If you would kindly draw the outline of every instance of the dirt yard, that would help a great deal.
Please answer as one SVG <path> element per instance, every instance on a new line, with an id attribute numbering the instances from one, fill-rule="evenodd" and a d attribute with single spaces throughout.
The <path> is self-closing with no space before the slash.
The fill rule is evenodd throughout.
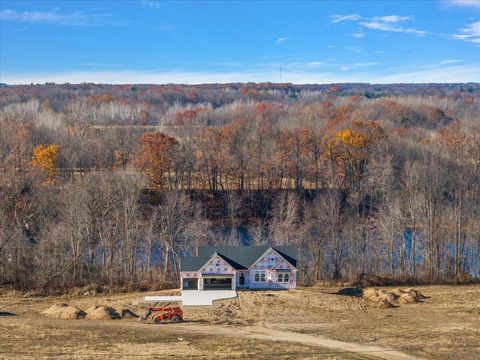
<path id="1" fill-rule="evenodd" d="M 37 297 L 0 290 L 0 358 L 116 358 L 167 358 L 172 357 L 190 359 L 226 358 L 299 359 L 402 359 L 415 358 L 438 359 L 473 359 L 480 351 L 480 286 L 433 286 L 414 288 L 428 297 L 420 302 L 407 303 L 390 294 L 382 295 L 391 299 L 393 307 L 379 306 L 379 302 L 356 297 L 337 295 L 338 288 L 305 288 L 288 291 L 269 291 L 239 292 L 239 298 L 219 301 L 212 308 L 184 308 L 186 321 L 181 324 L 149 325 L 140 323 L 134 318 L 111 320 L 105 320 L 110 313 L 121 314 L 127 310 L 143 315 L 147 305 L 141 302 L 146 293 L 111 294 L 87 296 Z M 48 314 L 54 304 L 69 304 L 60 308 L 61 315 Z M 88 317 L 88 312 L 100 311 L 107 315 Z M 86 319 L 71 320 L 79 314 Z"/>

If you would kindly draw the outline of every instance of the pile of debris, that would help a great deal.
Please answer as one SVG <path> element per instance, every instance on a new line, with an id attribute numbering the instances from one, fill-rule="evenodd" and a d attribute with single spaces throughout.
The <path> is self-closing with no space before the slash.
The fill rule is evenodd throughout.
<path id="1" fill-rule="evenodd" d="M 403 290 L 399 288 L 389 291 L 382 289 L 367 288 L 363 290 L 362 295 L 363 298 L 375 304 L 379 308 L 392 308 L 398 306 L 402 304 L 410 304 L 419 302 L 428 298 L 422 294 L 422 293 L 414 289 Z"/>
<path id="2" fill-rule="evenodd" d="M 90 307 L 85 311 L 73 305 L 63 303 L 61 304 L 56 304 L 41 313 L 44 315 L 50 317 L 62 319 L 76 319 L 99 320 L 115 320 L 125 318 L 137 318 L 140 317 L 130 310 L 125 308 L 120 311 L 118 311 L 111 307 L 100 305 Z"/>
<path id="3" fill-rule="evenodd" d="M 56 304 L 41 313 L 46 316 L 51 317 L 62 319 L 83 319 L 87 315 L 86 312 L 75 306 L 64 303 L 60 304 Z"/>

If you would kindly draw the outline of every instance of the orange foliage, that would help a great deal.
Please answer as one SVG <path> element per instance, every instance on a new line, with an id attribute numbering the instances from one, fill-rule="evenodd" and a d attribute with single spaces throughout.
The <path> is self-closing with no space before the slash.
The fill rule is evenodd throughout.
<path id="1" fill-rule="evenodd" d="M 351 128 L 344 128 L 338 131 L 328 145 L 328 151 L 326 154 L 330 159 L 338 163 L 343 171 L 344 176 L 348 174 L 353 178 L 359 177 L 360 168 L 364 160 L 368 154 L 369 147 L 377 141 L 383 136 L 383 131 L 377 123 L 372 121 L 365 123 L 357 120 L 352 122 Z"/>
<path id="2" fill-rule="evenodd" d="M 197 117 L 199 113 L 200 113 L 205 110 L 201 108 L 197 108 L 199 109 L 194 109 L 183 111 L 185 112 L 180 112 L 176 113 L 175 118 L 176 125 L 187 125 L 191 124 L 193 120 Z"/>
<path id="3" fill-rule="evenodd" d="M 56 172 L 56 168 L 57 160 L 59 152 L 59 146 L 56 144 L 51 144 L 49 145 L 39 145 L 35 147 L 33 151 L 32 162 L 33 165 L 38 167 L 47 173 L 48 177 L 50 181 L 54 181 Z"/>
<path id="4" fill-rule="evenodd" d="M 255 106 L 255 111 L 257 116 L 261 121 L 270 123 L 274 121 L 274 120 L 278 120 L 279 117 L 285 113 L 284 108 L 280 105 L 275 103 L 261 102 Z"/>
<path id="5" fill-rule="evenodd" d="M 151 132 L 143 134 L 140 140 L 140 148 L 134 159 L 134 165 L 149 179 L 151 187 L 163 189 L 164 181 L 164 174 L 171 172 L 174 166 L 175 148 L 178 143 L 178 141 L 174 138 L 159 132 Z"/>

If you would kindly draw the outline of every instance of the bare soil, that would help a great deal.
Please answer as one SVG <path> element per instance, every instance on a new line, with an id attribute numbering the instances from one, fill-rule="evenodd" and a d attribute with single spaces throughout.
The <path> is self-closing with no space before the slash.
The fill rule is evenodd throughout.
<path id="1" fill-rule="evenodd" d="M 111 358 L 167 358 L 174 355 L 178 358 L 257 358 L 358 359 L 374 358 L 395 359 L 407 358 L 456 359 L 473 359 L 480 350 L 480 285 L 467 286 L 441 286 L 419 287 L 413 290 L 392 288 L 373 289 L 396 306 L 383 309 L 366 297 L 344 296 L 337 294 L 339 288 L 305 288 L 287 291 L 240 291 L 238 298 L 217 301 L 213 307 L 184 307 L 185 322 L 181 324 L 150 325 L 141 323 L 132 318 L 117 320 L 67 320 L 47 317 L 41 313 L 56 304 L 64 304 L 87 313 L 92 309 L 110 309 L 121 315 L 126 309 L 142 316 L 149 305 L 142 302 L 144 296 L 166 292 L 85 296 L 37 297 L 11 292 L 0 292 L 0 311 L 18 315 L 0 318 L 0 358 L 91 358 L 96 357 Z M 401 300 L 404 294 L 409 294 L 408 300 Z M 422 299 L 415 291 L 428 296 Z"/>

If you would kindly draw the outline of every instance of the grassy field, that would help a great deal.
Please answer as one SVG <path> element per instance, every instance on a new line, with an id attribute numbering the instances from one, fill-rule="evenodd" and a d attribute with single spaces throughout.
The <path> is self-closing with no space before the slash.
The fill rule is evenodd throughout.
<path id="1" fill-rule="evenodd" d="M 147 305 L 141 303 L 144 293 L 113 294 L 90 296 L 37 297 L 8 292 L 0 294 L 0 311 L 11 311 L 18 316 L 0 317 L 0 358 L 120 358 L 225 358 L 298 359 L 361 359 L 376 358 L 375 353 L 351 352 L 306 343 L 292 334 L 302 334 L 401 351 L 414 357 L 436 359 L 473 359 L 480 351 L 480 286 L 433 286 L 416 288 L 430 298 L 420 303 L 401 305 L 395 308 L 379 309 L 365 299 L 336 295 L 337 288 L 306 288 L 282 292 L 240 292 L 238 298 L 220 301 L 210 308 L 185 308 L 185 323 L 177 325 L 170 324 L 157 326 L 144 324 L 132 319 L 101 321 L 53 319 L 39 314 L 55 303 L 69 303 L 85 309 L 94 304 L 103 304 L 118 308 L 127 307 L 141 314 Z"/>

